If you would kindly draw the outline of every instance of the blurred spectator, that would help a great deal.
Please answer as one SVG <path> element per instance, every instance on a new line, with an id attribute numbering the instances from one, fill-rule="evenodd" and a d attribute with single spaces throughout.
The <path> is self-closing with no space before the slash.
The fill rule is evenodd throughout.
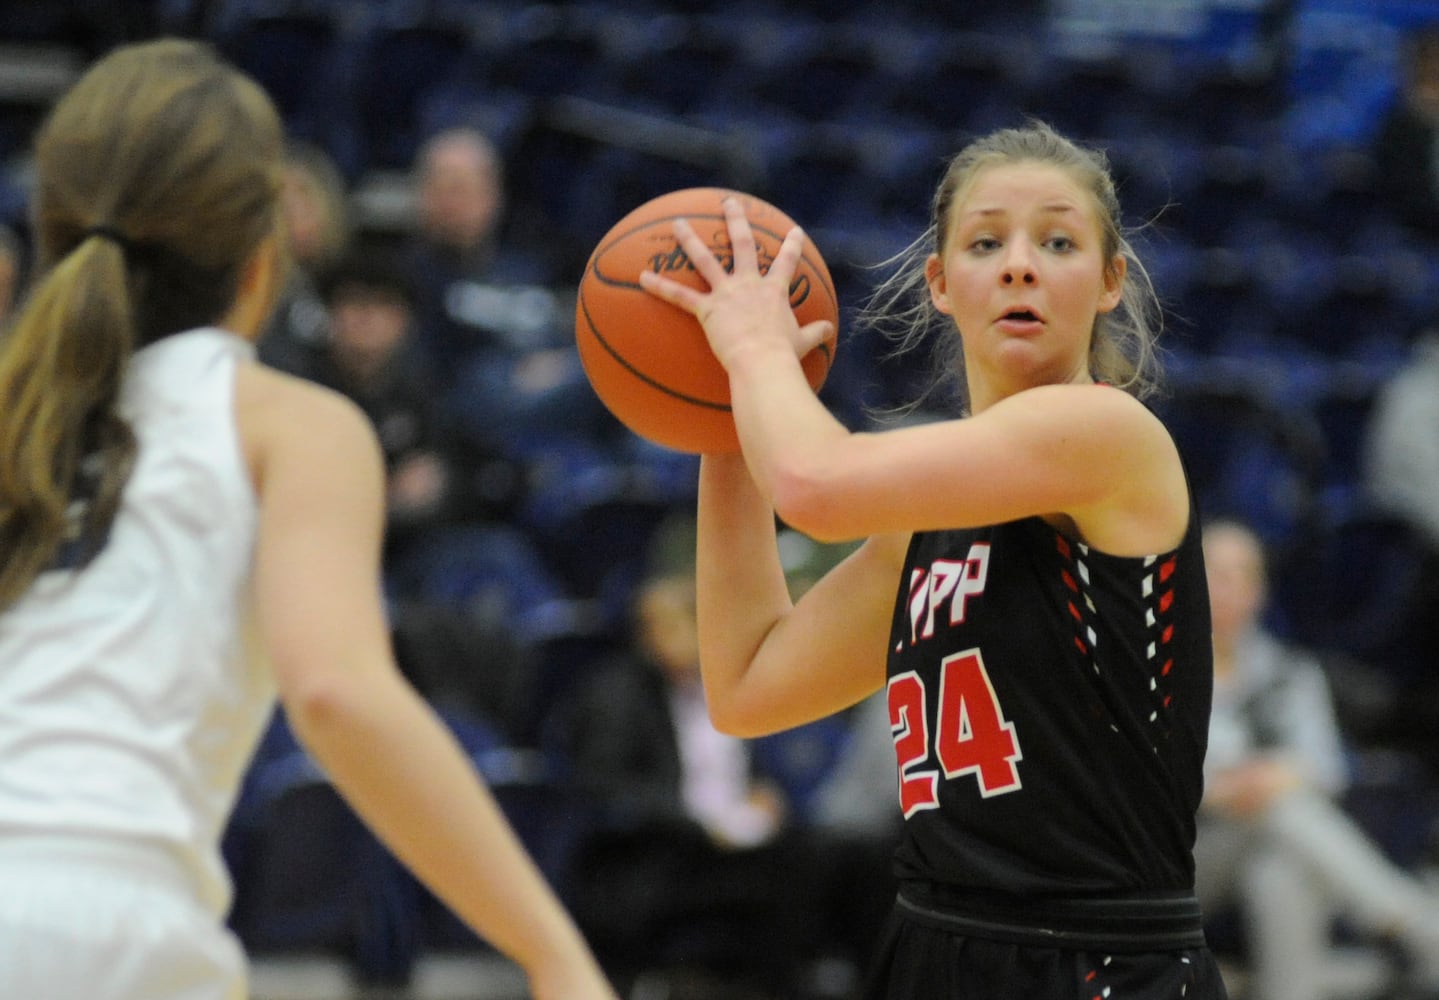
<path id="1" fill-rule="evenodd" d="M 501 224 L 505 208 L 505 177 L 500 155 L 493 143 L 477 129 L 457 127 L 437 133 L 422 147 L 417 156 L 419 229 L 426 248 L 437 257 L 445 257 L 457 272 L 475 276 L 509 265 L 513 260 L 499 260 Z M 533 271 L 507 277 L 536 278 Z"/>
<path id="2" fill-rule="evenodd" d="M 1408 596 L 1410 607 L 1399 610 L 1404 648 L 1394 654 L 1393 672 L 1429 691 L 1431 698 L 1439 689 L 1432 672 L 1433 652 L 1439 642 L 1439 330 L 1430 330 L 1414 340 L 1407 361 L 1381 390 L 1370 416 L 1363 448 L 1363 479 L 1369 505 L 1381 512 L 1397 518 L 1411 529 L 1423 565 L 1415 575 L 1418 590 Z"/>
<path id="3" fill-rule="evenodd" d="M 886 693 L 882 691 L 871 696 L 851 710 L 848 719 L 851 734 L 830 776 L 816 796 L 815 819 L 822 826 L 859 837 L 869 837 L 888 844 L 891 852 L 897 841 L 904 822 L 898 804 L 897 763 Z"/>
<path id="4" fill-rule="evenodd" d="M 1439 896 L 1418 878 L 1390 861 L 1335 801 L 1347 781 L 1346 763 L 1325 673 L 1313 656 L 1281 643 L 1260 624 L 1267 599 L 1267 570 L 1258 536 L 1239 523 L 1220 521 L 1206 527 L 1203 542 L 1213 618 L 1215 688 L 1203 799 L 1195 851 L 1198 895 L 1208 914 L 1237 902 L 1248 934 L 1248 952 L 1257 996 L 1265 1000 L 1317 1000 L 1332 995 L 1327 964 L 1337 915 L 1364 932 L 1389 938 L 1408 951 L 1417 979 L 1427 988 L 1439 987 Z"/>
<path id="5" fill-rule="evenodd" d="M 849 877 L 855 880 L 872 910 L 855 912 L 846 918 L 854 929 L 842 951 L 855 963 L 856 970 L 868 970 L 881 939 L 882 920 L 899 888 L 893 858 L 905 822 L 899 802 L 898 766 L 887 692 L 881 689 L 842 715 L 847 734 L 837 755 L 809 800 L 808 821 L 824 835 L 848 844 Z M 797 599 L 835 565 L 858 548 L 857 543 L 822 544 L 788 528 L 780 533 L 780 550 L 792 598 Z M 779 736 L 783 738 L 828 722 L 823 720 Z"/>
<path id="6" fill-rule="evenodd" d="M 349 396 L 363 408 L 377 430 L 386 460 L 387 483 L 387 543 L 392 549 L 403 548 L 416 528 L 423 528 L 450 514 L 446 506 L 454 494 L 453 472 L 439 443 L 439 429 L 428 381 L 413 360 L 413 297 L 403 273 L 389 264 L 378 248 L 362 248 L 325 274 L 321 291 L 332 331 L 325 348 L 306 375 Z"/>
<path id="7" fill-rule="evenodd" d="M 1420 335 L 1412 346 L 1409 360 L 1381 391 L 1371 415 L 1366 444 L 1365 476 L 1371 502 L 1383 509 L 1400 515 L 1417 528 L 1429 545 L 1439 552 L 1439 331 L 1430 331 Z"/>
<path id="8" fill-rule="evenodd" d="M 1382 120 L 1373 149 L 1380 193 L 1397 220 L 1439 237 L 1439 24 L 1418 28 L 1406 39 L 1402 55 L 1402 75 L 1399 95 Z"/>
<path id="9" fill-rule="evenodd" d="M 847 712 L 848 737 L 828 777 L 816 792 L 811 809 L 812 823 L 830 837 L 842 839 L 851 845 L 851 876 L 864 886 L 865 898 L 870 899 L 868 912 L 855 911 L 851 918 L 856 932 L 849 937 L 849 954 L 858 970 L 869 969 L 879 945 L 883 918 L 899 889 L 893 858 L 904 824 L 899 802 L 898 767 L 887 693 L 881 690 Z"/>
<path id="10" fill-rule="evenodd" d="M 772 841 L 784 821 L 786 808 L 778 789 L 754 774 L 745 741 L 718 733 L 708 721 L 698 664 L 698 648 L 694 622 L 694 582 L 689 577 L 676 575 L 647 580 L 635 597 L 637 653 L 597 668 L 592 689 L 578 696 L 611 703 L 614 711 L 587 713 L 576 732 L 575 768 L 580 781 L 603 796 L 608 810 L 650 817 L 682 818 L 697 824 L 712 842 L 723 847 L 748 848 Z M 641 699 L 651 702 L 645 712 L 634 712 Z M 644 724 L 657 730 L 645 735 L 635 729 Z"/>
<path id="11" fill-rule="evenodd" d="M 457 543 L 452 531 L 440 537 L 441 529 L 463 529 L 476 525 L 503 526 L 518 507 L 524 490 L 524 473 L 489 440 L 455 431 L 436 406 L 432 384 L 414 349 L 414 293 L 404 272 L 385 248 L 361 245 L 322 276 L 320 288 L 332 328 L 328 344 L 306 375 L 353 398 L 374 422 L 385 457 L 388 476 L 387 569 L 394 585 L 423 588 L 428 561 L 421 553 Z"/>
<path id="12" fill-rule="evenodd" d="M 9 227 L 0 225 L 0 327 L 4 326 L 16 307 L 22 289 L 25 259 L 25 247 L 19 235 Z"/>
<path id="13" fill-rule="evenodd" d="M 898 770 L 886 692 L 880 691 L 853 707 L 843 717 L 847 735 L 835 759 L 810 799 L 810 821 L 834 832 L 875 842 L 877 854 L 883 852 L 886 867 L 904 825 L 899 803 Z M 787 527 L 779 532 L 778 545 L 791 595 L 795 600 L 859 546 L 855 543 L 822 544 Z"/>
<path id="14" fill-rule="evenodd" d="M 329 313 L 330 338 L 305 375 L 348 396 L 363 409 L 377 430 L 388 477 L 384 568 L 402 666 L 425 695 L 467 708 L 481 707 L 509 733 L 524 727 L 530 707 L 527 682 L 516 676 L 533 649 L 569 611 L 563 592 L 526 534 L 512 522 L 526 490 L 524 471 L 490 441 L 455 430 L 436 406 L 431 380 L 415 354 L 412 287 L 391 250 L 361 243 L 322 275 L 318 288 Z M 488 661 L 485 671 L 475 669 L 481 659 Z"/>
<path id="15" fill-rule="evenodd" d="M 799 822 L 777 786 L 756 770 L 748 742 L 719 733 L 709 721 L 699 670 L 693 563 L 673 565 L 656 559 L 635 596 L 633 647 L 592 667 L 550 716 L 547 739 L 569 763 L 575 788 L 592 804 L 594 829 L 577 858 L 572 907 L 599 955 L 620 981 L 655 967 L 708 973 L 717 996 L 777 996 L 848 995 L 879 931 L 875 919 L 893 899 L 884 855 L 876 855 L 871 841 L 828 832 Z M 829 970 L 828 986 L 814 981 L 816 968 Z"/>
<path id="16" fill-rule="evenodd" d="M 258 347 L 259 359 L 279 369 L 293 373 L 304 373 L 324 350 L 329 336 L 328 315 L 316 286 L 317 276 L 337 261 L 352 245 L 347 186 L 337 167 L 323 148 L 293 140 L 286 152 L 282 203 L 291 263 L 289 278 Z"/>
<path id="17" fill-rule="evenodd" d="M 583 433 L 604 415 L 583 374 L 573 340 L 573 281 L 560 285 L 550 266 L 535 253 L 504 243 L 505 180 L 503 163 L 493 143 L 477 128 L 455 127 L 436 134 L 422 146 L 414 166 L 419 220 L 406 249 L 407 267 L 417 290 L 420 348 L 440 379 L 447 406 L 465 424 L 504 438 L 535 430 L 568 434 Z"/>

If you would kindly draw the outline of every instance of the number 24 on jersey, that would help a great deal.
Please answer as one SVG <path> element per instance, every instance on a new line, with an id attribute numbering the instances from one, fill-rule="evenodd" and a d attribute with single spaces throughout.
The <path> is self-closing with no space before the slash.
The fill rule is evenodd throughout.
<path id="1" fill-rule="evenodd" d="M 984 798 L 1018 790 L 1021 786 L 1017 763 L 1023 757 L 1013 724 L 1005 718 L 978 648 L 950 656 L 942 663 L 933 735 L 930 728 L 929 693 L 920 675 L 912 670 L 891 678 L 888 685 L 888 712 L 898 760 L 901 807 L 906 818 L 921 810 L 937 808 L 940 774 L 951 780 L 973 774 Z M 932 759 L 939 767 L 928 766 Z"/>

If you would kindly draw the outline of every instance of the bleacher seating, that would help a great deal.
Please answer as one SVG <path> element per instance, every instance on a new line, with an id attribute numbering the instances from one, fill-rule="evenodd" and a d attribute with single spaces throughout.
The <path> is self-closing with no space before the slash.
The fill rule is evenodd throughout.
<path id="1" fill-rule="evenodd" d="M 443 125 L 472 121 L 494 136 L 510 164 L 511 213 L 544 221 L 529 228 L 572 244 L 576 271 L 607 226 L 645 199 L 680 186 L 715 184 L 749 189 L 789 211 L 824 248 L 848 316 L 881 262 L 923 230 L 944 157 L 970 135 L 1035 114 L 1108 149 L 1143 257 L 1168 308 L 1169 394 L 1156 405 L 1173 422 L 1206 512 L 1239 514 L 1257 523 L 1279 554 L 1276 621 L 1289 635 L 1360 657 L 1394 653 L 1375 637 L 1393 624 L 1418 566 L 1401 529 L 1363 509 L 1357 455 L 1369 407 L 1417 329 L 1439 320 L 1439 249 L 1379 209 L 1366 142 L 1395 91 L 1399 33 L 1439 15 L 1432 0 L 1205 0 L 1140 7 L 1122 0 L 989 0 L 961 5 L 809 3 L 631 0 L 537 3 L 514 0 L 153 0 L 144 19 L 76 22 L 43 2 L 8 2 L 0 32 L 0 64 L 38 52 L 89 56 L 129 31 L 204 35 L 269 89 L 294 133 L 327 147 L 350 180 L 407 168 L 422 137 Z M 567 596 L 598 603 L 604 633 L 618 621 L 644 540 L 667 508 L 692 501 L 693 464 L 637 449 L 603 457 L 546 441 L 535 449 L 558 484 L 538 492 L 520 527 L 538 538 Z M 37 95 L 0 91 L 0 221 L 23 229 L 24 147 L 37 120 Z M 274 837 L 287 809 L 347 822 L 322 794 L 270 781 L 262 797 L 282 812 L 244 814 L 255 837 Z M 829 390 L 848 421 L 862 420 L 884 371 L 850 379 L 840 367 Z M 341 940 L 355 914 L 330 909 L 309 932 Z M 472 564 L 444 575 L 446 586 L 474 591 L 485 582 Z M 539 815 L 554 805 L 540 792 L 515 792 L 514 807 Z M 284 936 L 284 921 L 241 910 L 255 933 Z M 841 354 L 878 359 L 878 345 L 842 339 Z M 553 657 L 574 656 L 557 629 Z M 553 662 L 540 685 L 563 684 Z"/>

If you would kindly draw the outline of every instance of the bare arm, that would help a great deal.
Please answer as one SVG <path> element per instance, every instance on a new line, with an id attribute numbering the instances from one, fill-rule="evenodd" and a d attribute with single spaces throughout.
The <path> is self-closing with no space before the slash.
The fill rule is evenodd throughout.
<path id="1" fill-rule="evenodd" d="M 1086 384 L 1040 386 L 1007 397 L 976 416 L 877 433 L 849 433 L 804 439 L 804 422 L 776 412 L 786 399 L 776 375 L 747 367 L 731 379 L 746 384 L 755 405 L 773 411 L 756 424 L 777 427 L 746 455 L 753 465 L 768 464 L 770 481 L 778 510 L 787 522 L 822 537 L 843 538 L 899 531 L 939 530 L 999 523 L 1037 515 L 1065 520 L 1082 540 L 1114 555 L 1137 555 L 1165 551 L 1178 543 L 1188 522 L 1189 500 L 1177 451 L 1163 425 L 1135 399 L 1118 390 Z M 786 398 L 796 411 L 820 404 L 795 392 Z"/>
<path id="2" fill-rule="evenodd" d="M 537 997 L 614 999 L 589 951 L 455 740 L 397 671 L 391 653 L 378 582 L 383 480 L 379 450 L 364 416 L 340 398 L 260 370 L 246 369 L 237 381 L 237 403 L 242 431 L 260 499 L 261 520 L 254 578 L 256 611 L 287 711 L 299 737 L 361 816 L 408 867 L 474 929 L 525 968 Z"/>
<path id="3" fill-rule="evenodd" d="M 792 604 L 775 544 L 775 514 L 752 481 L 744 461 L 736 455 L 716 455 L 702 459 L 699 502 L 698 587 L 701 664 L 711 716 L 719 729 L 747 737 L 801 725 L 853 705 L 879 688 L 884 683 L 886 643 L 908 535 L 872 538 Z"/>

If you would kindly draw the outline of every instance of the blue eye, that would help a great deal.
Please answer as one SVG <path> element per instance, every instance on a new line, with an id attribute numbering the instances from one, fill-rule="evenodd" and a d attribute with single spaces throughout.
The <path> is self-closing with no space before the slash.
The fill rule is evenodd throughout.
<path id="1" fill-rule="evenodd" d="M 1067 236 L 1052 236 L 1046 242 L 1046 246 L 1057 252 L 1068 252 L 1074 250 L 1076 247 L 1074 240 Z"/>
<path id="2" fill-rule="evenodd" d="M 988 252 L 999 248 L 1001 242 L 997 239 L 992 237 L 981 237 L 974 240 L 970 245 L 971 250 L 977 252 Z"/>

